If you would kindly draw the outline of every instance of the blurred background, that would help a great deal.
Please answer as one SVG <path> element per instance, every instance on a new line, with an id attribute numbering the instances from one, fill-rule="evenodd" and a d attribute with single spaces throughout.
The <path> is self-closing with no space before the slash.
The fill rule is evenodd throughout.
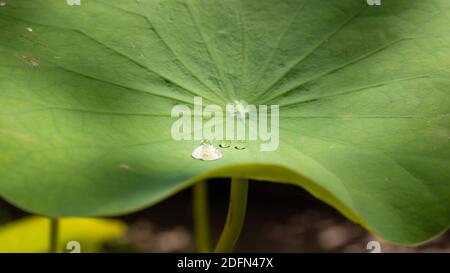
<path id="1" fill-rule="evenodd" d="M 245 224 L 235 251 L 240 252 L 370 252 L 366 245 L 371 241 L 379 241 L 382 252 L 450 252 L 450 231 L 422 245 L 413 247 L 396 246 L 372 235 L 359 226 L 349 221 L 331 207 L 316 199 L 299 187 L 274 183 L 250 181 L 247 216 Z M 97 219 L 83 219 L 63 220 L 60 232 L 60 242 L 62 251 L 71 252 L 63 247 L 71 240 L 81 241 L 81 252 L 195 252 L 192 214 L 191 189 L 187 189 L 150 208 L 120 217 Z M 45 251 L 48 243 L 48 219 L 38 218 L 16 208 L 0 198 L 0 252 L 41 252 Z M 218 239 L 227 214 L 229 189 L 229 181 L 220 179 L 209 180 L 211 226 L 213 238 Z"/>

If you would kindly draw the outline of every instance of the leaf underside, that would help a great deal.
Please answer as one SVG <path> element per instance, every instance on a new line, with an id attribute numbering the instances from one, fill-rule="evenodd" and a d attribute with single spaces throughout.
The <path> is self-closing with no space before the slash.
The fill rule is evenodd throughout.
<path id="1" fill-rule="evenodd" d="M 23 209 L 51 216 L 99 216 L 123 214 L 151 205 L 198 181 L 213 177 L 237 176 L 301 186 L 351 219 L 389 241 L 405 244 L 413 244 L 424 241 L 447 229 L 450 222 L 450 34 L 450 2 L 446 0 L 411 1 L 407 0 L 384 0 L 381 6 L 369 6 L 364 0 L 218 0 L 174 1 L 146 0 L 132 1 L 82 0 L 81 6 L 69 6 L 66 1 L 46 0 L 22 1 L 8 0 L 0 10 L 0 195 Z M 224 149 L 222 159 L 210 162 L 196 161 L 189 156 L 199 141 L 174 141 L 170 135 L 172 106 L 179 104 L 192 105 L 194 96 L 202 96 L 205 103 L 223 106 L 235 100 L 243 100 L 256 105 L 280 105 L 280 146 L 275 152 L 261 152 L 258 141 L 249 142 L 246 150 Z"/>

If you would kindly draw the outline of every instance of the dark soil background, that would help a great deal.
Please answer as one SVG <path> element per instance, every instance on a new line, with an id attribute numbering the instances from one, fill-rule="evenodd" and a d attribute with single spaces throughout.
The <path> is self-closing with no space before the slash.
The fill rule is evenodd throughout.
<path id="1" fill-rule="evenodd" d="M 371 252 L 366 249 L 368 241 L 379 241 L 381 245 L 381 252 L 450 252 L 450 231 L 424 244 L 414 247 L 396 246 L 372 235 L 359 226 L 349 221 L 333 208 L 318 200 L 302 189 L 295 186 L 273 183 L 251 181 L 249 187 L 249 199 L 246 222 L 236 249 L 237 252 Z M 104 248 L 103 252 L 194 252 L 194 247 L 191 199 L 191 190 L 187 189 L 164 201 L 148 209 L 118 218 L 127 222 L 129 229 L 126 236 L 115 242 L 108 243 Z M 213 180 L 209 182 L 210 196 L 210 209 L 213 235 L 216 240 L 219 236 L 226 217 L 228 205 L 229 183 L 225 180 Z M 25 216 L 26 214 L 3 202 L 0 205 L 0 219 L 5 221 Z"/>

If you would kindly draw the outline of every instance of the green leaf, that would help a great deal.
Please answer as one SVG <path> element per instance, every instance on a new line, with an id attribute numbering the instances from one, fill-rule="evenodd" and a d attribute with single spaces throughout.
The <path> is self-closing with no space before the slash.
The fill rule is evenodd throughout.
<path id="1" fill-rule="evenodd" d="M 126 233 L 126 225 L 122 222 L 118 220 L 106 219 L 70 218 L 64 218 L 59 220 L 58 249 L 59 252 L 69 252 L 73 250 L 68 243 L 74 241 L 79 243 L 80 248 L 79 252 L 95 252 L 99 251 L 104 243 L 110 241 L 118 239 Z M 5 225 L 0 227 L 0 253 L 37 253 L 48 252 L 49 248 L 49 234 L 50 222 L 48 218 L 33 216 L 11 222 Z"/>
<path id="2" fill-rule="evenodd" d="M 7 4 L 0 8 L 0 195 L 25 210 L 53 216 L 89 216 L 122 214 L 149 206 L 198 181 L 211 177 L 239 177 L 288 183 L 301 186 L 351 219 L 386 239 L 398 243 L 411 244 L 423 241 L 447 229 L 450 222 L 450 28 L 450 2 L 446 0 L 411 1 L 407 0 L 383 0 L 381 6 L 370 6 L 363 0 L 262 0 L 104 1 L 82 0 L 80 6 L 68 6 L 65 1 L 47 0 L 21 1 L 5 0 Z M 255 105 L 280 105 L 280 144 L 275 152 L 261 152 L 259 141 L 250 141 L 246 150 L 223 149 L 223 159 L 207 162 L 192 159 L 190 154 L 200 141 L 173 141 L 170 132 L 175 119 L 170 116 L 173 105 L 181 104 L 192 105 L 194 96 L 202 96 L 205 103 L 223 105 L 240 99 Z"/>

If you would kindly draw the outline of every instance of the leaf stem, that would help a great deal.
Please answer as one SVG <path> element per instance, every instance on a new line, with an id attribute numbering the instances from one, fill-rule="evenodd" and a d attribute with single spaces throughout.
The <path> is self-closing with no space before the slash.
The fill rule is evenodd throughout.
<path id="1" fill-rule="evenodd" d="M 235 245 L 238 240 L 240 234 L 244 223 L 246 212 L 248 193 L 248 180 L 241 178 L 232 178 L 231 182 L 231 186 L 229 206 L 227 219 L 223 230 L 216 247 L 214 251 L 220 253 L 229 252 L 233 251 Z"/>
<path id="2" fill-rule="evenodd" d="M 49 252 L 52 253 L 57 253 L 58 240 L 59 228 L 59 219 L 57 218 L 49 218 L 50 222 L 49 241 Z"/>
<path id="3" fill-rule="evenodd" d="M 211 251 L 211 234 L 209 222 L 208 192 L 208 188 L 207 181 L 201 181 L 203 182 L 196 183 L 193 187 L 193 205 L 194 227 L 196 246 L 197 252 L 206 253 Z"/>

